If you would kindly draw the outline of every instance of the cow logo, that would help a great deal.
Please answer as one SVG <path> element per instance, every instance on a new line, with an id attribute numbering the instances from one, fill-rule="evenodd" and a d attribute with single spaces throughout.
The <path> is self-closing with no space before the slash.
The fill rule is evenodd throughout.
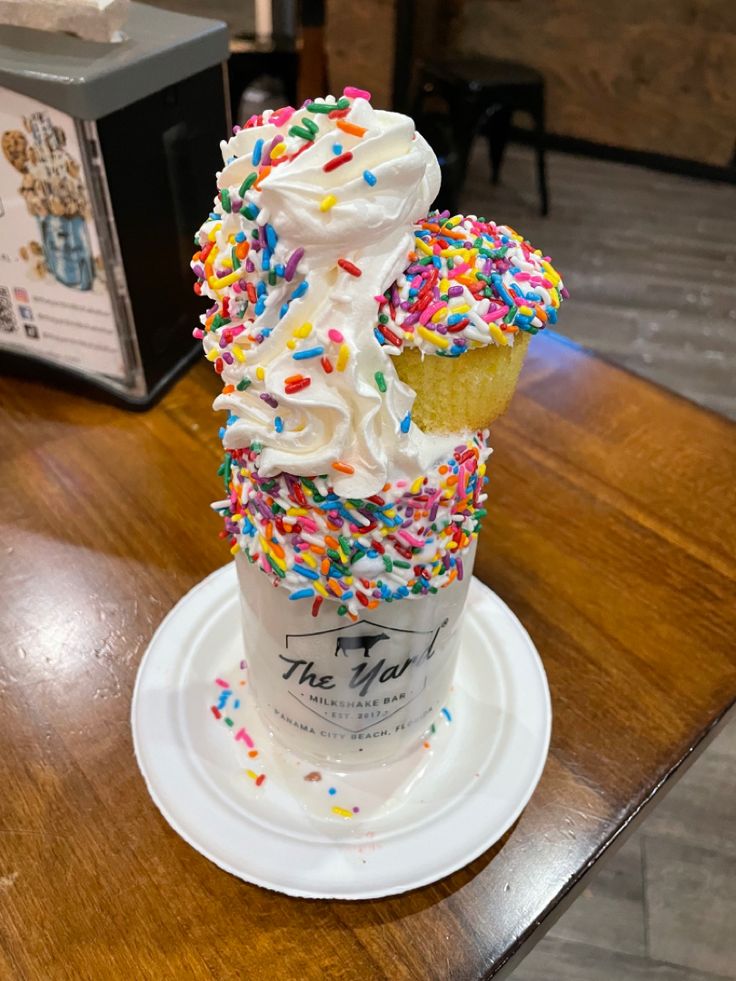
<path id="1" fill-rule="evenodd" d="M 350 653 L 357 650 L 363 650 L 363 657 L 369 657 L 372 649 L 379 642 L 385 640 L 390 640 L 388 634 L 382 632 L 377 634 L 369 635 L 347 636 L 339 635 L 336 642 L 335 651 L 335 657 L 340 653 L 346 656 Z"/>

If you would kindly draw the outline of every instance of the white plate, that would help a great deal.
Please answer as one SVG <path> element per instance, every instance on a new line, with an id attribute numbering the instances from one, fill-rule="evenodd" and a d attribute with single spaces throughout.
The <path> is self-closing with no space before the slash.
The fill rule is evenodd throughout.
<path id="1" fill-rule="evenodd" d="M 140 665 L 131 707 L 135 754 L 152 798 L 175 832 L 219 867 L 249 882 L 297 897 L 363 899 L 395 894 L 433 882 L 466 865 L 495 843 L 517 819 L 538 783 L 548 751 L 551 725 L 550 696 L 543 667 L 532 641 L 514 614 L 494 593 L 474 578 L 468 597 L 455 684 L 448 704 L 426 744 L 397 763 L 360 772 L 338 773 L 321 769 L 281 749 L 270 737 L 251 702 L 241 647 L 239 594 L 233 563 L 210 575 L 183 598 L 159 626 Z M 304 779 L 317 771 L 322 779 Z M 212 710 L 221 706 L 219 720 Z"/>

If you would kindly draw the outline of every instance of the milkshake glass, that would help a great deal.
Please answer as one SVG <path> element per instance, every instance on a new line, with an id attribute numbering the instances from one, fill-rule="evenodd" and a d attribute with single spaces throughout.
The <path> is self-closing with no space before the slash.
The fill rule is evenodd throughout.
<path id="1" fill-rule="evenodd" d="M 288 749 L 317 763 L 348 768 L 387 764 L 417 747 L 447 701 L 457 660 L 463 610 L 471 579 L 475 542 L 466 555 L 464 576 L 432 595 L 377 606 L 354 622 L 337 613 L 338 602 L 324 603 L 317 620 L 311 616 L 308 605 L 288 602 L 284 590 L 275 587 L 241 552 L 236 558 L 240 590 L 244 642 L 249 681 L 257 707 L 273 736 Z"/>

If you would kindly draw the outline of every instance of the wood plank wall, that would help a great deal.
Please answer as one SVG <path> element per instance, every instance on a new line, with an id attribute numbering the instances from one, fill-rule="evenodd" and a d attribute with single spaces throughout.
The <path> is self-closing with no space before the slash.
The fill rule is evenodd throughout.
<path id="1" fill-rule="evenodd" d="M 654 152 L 725 167 L 732 161 L 736 139 L 736 0 L 591 0 L 465 0 L 455 11 L 453 47 L 458 55 L 483 53 L 520 61 L 542 70 L 548 85 L 548 129 L 556 134 L 634 150 Z"/>
<path id="2" fill-rule="evenodd" d="M 396 0 L 361 0 L 355 3 L 349 3 L 327 0 L 326 7 L 325 48 L 327 59 L 329 84 L 333 94 L 339 95 L 346 84 L 365 88 L 372 92 L 374 106 L 381 108 L 390 108 L 392 98 Z"/>

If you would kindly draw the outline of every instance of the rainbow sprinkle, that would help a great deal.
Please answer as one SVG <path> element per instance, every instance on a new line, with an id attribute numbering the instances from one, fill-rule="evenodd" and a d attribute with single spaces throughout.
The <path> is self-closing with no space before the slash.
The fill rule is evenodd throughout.
<path id="1" fill-rule="evenodd" d="M 408 264 L 404 272 L 379 300 L 379 313 L 375 329 L 377 339 L 392 354 L 398 354 L 403 347 L 417 347 L 425 353 L 448 357 L 457 357 L 475 348 L 491 344 L 502 346 L 513 343 L 513 335 L 521 330 L 533 334 L 556 322 L 560 302 L 569 295 L 557 273 L 546 258 L 512 229 L 481 218 L 453 216 L 448 212 L 435 212 L 415 226 L 415 245 L 408 255 Z"/>
<path id="2" fill-rule="evenodd" d="M 463 576 L 462 554 L 478 533 L 486 499 L 483 489 L 488 451 L 482 431 L 457 446 L 453 454 L 429 475 L 385 485 L 381 493 L 362 499 L 342 498 L 335 493 L 326 475 L 309 478 L 282 473 L 265 479 L 259 475 L 260 445 L 227 453 L 220 471 L 226 485 L 226 498 L 212 506 L 222 515 L 233 552 L 242 551 L 250 561 L 289 590 L 291 600 L 339 599 L 338 612 L 356 619 L 362 608 L 373 609 L 380 603 L 435 593 Z M 339 470 L 346 465 L 337 460 L 332 466 Z M 316 617 L 320 604 L 314 604 L 312 612 Z"/>
<path id="3" fill-rule="evenodd" d="M 221 720 L 231 729 L 235 728 L 235 721 L 228 716 L 223 716 L 222 711 L 233 693 L 232 686 L 227 681 L 219 677 L 214 680 L 220 690 L 216 706 L 210 706 L 210 710 L 217 721 Z M 245 728 L 240 726 L 235 733 L 234 738 L 235 742 L 244 742 L 248 750 L 248 757 L 252 759 L 257 758 L 259 754 L 252 738 Z M 251 769 L 246 769 L 245 773 L 254 783 L 256 787 L 261 787 L 266 779 L 266 773 L 257 773 Z M 232 706 L 232 710 L 239 710 L 241 703 L 239 699 L 234 699 Z M 241 662 L 241 670 L 245 670 L 245 662 Z M 245 680 L 241 680 L 240 685 L 245 684 Z"/>
<path id="4" fill-rule="evenodd" d="M 211 302 L 194 333 L 219 376 L 230 414 L 219 436 L 252 412 L 263 424 L 261 438 L 274 446 L 296 442 L 305 424 L 303 411 L 320 384 L 350 386 L 359 372 L 362 352 L 349 332 L 310 318 L 310 258 L 305 248 L 288 246 L 261 205 L 263 189 L 303 154 L 320 175 L 319 190 L 303 202 L 311 221 L 338 225 L 356 182 L 373 203 L 386 170 L 366 150 L 374 133 L 369 91 L 348 86 L 340 98 L 317 99 L 251 117 L 227 145 L 229 154 L 211 213 L 195 237 L 194 291 Z M 335 490 L 358 485 L 362 463 L 343 443 L 320 476 L 261 475 L 262 443 L 252 441 L 245 449 L 227 450 L 221 469 L 226 495 L 212 507 L 222 514 L 231 554 L 243 553 L 297 602 L 307 601 L 315 618 L 326 600 L 334 601 L 339 613 L 354 619 L 377 604 L 430 594 L 463 578 L 462 554 L 477 535 L 485 500 L 486 432 L 470 436 L 428 474 L 386 483 L 378 493 L 362 498 L 343 497 Z M 384 404 L 396 379 L 389 356 L 414 347 L 429 355 L 454 358 L 483 345 L 512 345 L 519 330 L 533 334 L 556 322 L 558 309 L 567 292 L 550 261 L 512 229 L 480 218 L 435 212 L 414 225 L 414 238 L 403 274 L 377 300 L 376 322 L 367 324 L 367 343 L 381 345 L 367 381 Z M 369 269 L 359 253 L 332 259 L 336 293 L 358 290 Z M 393 422 L 401 444 L 414 440 L 411 414 L 403 408 Z M 271 355 L 279 343 L 290 368 L 283 374 Z M 225 690 L 212 708 L 218 720 L 231 703 Z M 243 426 L 231 442 L 242 447 L 253 430 Z M 269 137 L 238 133 L 268 125 Z"/>
<path id="5" fill-rule="evenodd" d="M 244 742 L 248 750 L 248 759 L 253 760 L 259 757 L 259 752 L 255 747 L 254 741 L 244 726 L 240 724 L 234 736 L 235 742 Z M 361 807 L 356 804 L 349 808 L 334 804 L 330 801 L 329 813 L 337 817 L 349 819 L 360 813 Z M 225 704 L 233 693 L 233 689 L 229 682 L 219 677 L 214 680 L 217 687 L 216 697 L 219 703 Z M 255 787 L 261 788 L 267 779 L 267 773 L 263 771 L 258 771 L 248 766 L 242 771 Z M 308 772 L 303 776 L 303 780 L 307 783 L 313 784 L 320 783 L 323 779 L 321 772 L 313 770 Z M 210 710 L 217 721 L 223 721 L 231 728 L 235 726 L 234 720 L 224 717 L 216 706 L 211 705 Z M 330 785 L 327 789 L 327 795 L 331 800 L 339 795 L 338 786 Z M 236 699 L 231 706 L 235 710 L 240 709 L 241 705 L 240 700 Z M 247 666 L 245 661 L 240 661 L 240 671 L 245 671 Z M 238 684 L 243 685 L 247 682 L 241 678 Z M 269 759 L 268 749 L 264 758 Z M 297 767 L 300 761 L 296 760 Z"/>

